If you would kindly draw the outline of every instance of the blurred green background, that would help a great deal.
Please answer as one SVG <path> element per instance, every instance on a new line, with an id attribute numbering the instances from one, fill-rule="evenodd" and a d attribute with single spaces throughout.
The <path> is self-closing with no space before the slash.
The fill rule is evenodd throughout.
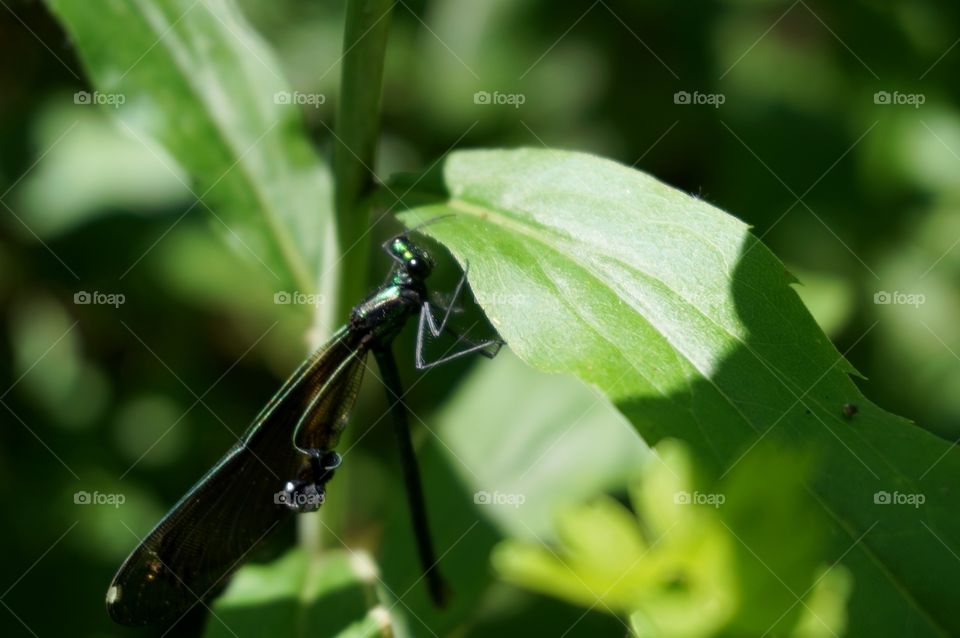
<path id="1" fill-rule="evenodd" d="M 378 173 L 421 170 L 452 147 L 547 146 L 590 151 L 638 167 L 749 222 L 804 284 L 798 290 L 831 339 L 867 378 L 860 385 L 875 402 L 950 440 L 960 437 L 960 287 L 960 86 L 960 4 L 944 2 L 645 1 L 449 0 L 398 4 L 388 52 Z M 52 635 L 68 624 L 76 635 L 122 635 L 103 612 L 102 597 L 115 567 L 172 502 L 229 446 L 306 351 L 311 306 L 274 304 L 275 284 L 261 266 L 222 240 L 216 224 L 183 185 L 171 161 L 112 122 L 109 107 L 75 104 L 74 92 L 90 89 L 67 36 L 41 3 L 6 0 L 0 10 L 0 132 L 0 420 L 0 494 L 3 504 L 2 635 Z M 480 572 L 484 581 L 467 585 L 473 610 L 458 635 L 528 635 L 530 618 L 543 635 L 560 635 L 584 610 L 492 583 L 485 552 L 499 537 L 549 538 L 555 507 L 604 490 L 623 491 L 647 451 L 613 411 L 574 381 L 534 374 L 508 355 L 494 362 L 464 362 L 447 374 L 414 375 L 409 334 L 397 344 L 415 413 L 431 428 L 420 432 L 431 506 L 453 573 Z M 378 388 L 368 381 L 352 423 L 358 443 L 334 487 L 350 505 L 343 541 L 379 556 L 390 586 L 408 589 L 411 561 L 390 431 L 371 427 L 384 409 Z M 337 94 L 343 2 L 241 1 L 248 20 L 278 52 L 293 89 L 326 96 L 323 104 L 302 113 L 320 154 L 327 154 Z M 452 522 L 475 511 L 462 497 L 477 490 L 525 493 L 523 508 L 489 508 L 464 542 Z M 624 635 L 616 620 L 593 609 L 567 635 Z M 121 507 L 74 505 L 80 491 L 125 495 Z M 434 287 L 452 286 L 456 275 L 449 267 Z M 397 227 L 386 220 L 374 232 L 384 238 Z M 277 539 L 278 548 L 295 537 L 292 526 Z M 387 266 L 378 256 L 371 287 Z M 99 294 L 99 303 L 83 304 L 83 294 Z"/>

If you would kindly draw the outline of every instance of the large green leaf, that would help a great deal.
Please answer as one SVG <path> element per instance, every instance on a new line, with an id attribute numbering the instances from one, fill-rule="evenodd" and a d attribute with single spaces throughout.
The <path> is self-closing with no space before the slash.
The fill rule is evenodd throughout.
<path id="1" fill-rule="evenodd" d="M 667 435 L 687 441 L 704 468 L 721 477 L 752 451 L 757 440 L 806 451 L 816 465 L 809 487 L 830 522 L 831 559 L 844 561 L 854 575 L 850 635 L 943 635 L 960 633 L 960 617 L 953 612 L 954 593 L 960 585 L 960 522 L 955 503 L 960 454 L 946 442 L 882 410 L 863 397 L 849 376 L 855 371 L 823 335 L 792 288 L 793 279 L 780 262 L 739 221 L 640 172 L 585 154 L 539 150 L 454 152 L 420 187 L 417 207 L 403 217 L 410 225 L 445 213 L 455 216 L 424 228 L 470 267 L 470 282 L 477 299 L 516 354 L 538 369 L 573 374 L 600 389 L 652 445 Z M 921 495 L 925 502 L 920 507 L 886 502 L 907 500 L 904 495 Z M 843 416 L 847 402 L 860 408 L 853 418 Z"/>
<path id="2" fill-rule="evenodd" d="M 125 130 L 148 147 L 158 141 L 192 177 L 192 189 L 202 203 L 190 212 L 211 215 L 214 224 L 239 251 L 264 265 L 283 285 L 296 284 L 309 293 L 313 290 L 322 239 L 331 204 L 330 177 L 308 143 L 295 102 L 271 52 L 247 24 L 231 0 L 113 0 L 105 2 L 78 0 L 47 0 L 50 7 L 73 38 L 81 58 L 103 100 L 121 103 L 114 110 Z"/>

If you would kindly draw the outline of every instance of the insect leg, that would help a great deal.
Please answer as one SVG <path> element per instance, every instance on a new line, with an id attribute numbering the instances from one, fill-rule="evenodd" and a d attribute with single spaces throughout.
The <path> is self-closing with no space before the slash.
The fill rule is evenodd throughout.
<path id="1" fill-rule="evenodd" d="M 495 357 L 505 342 L 498 338 L 491 339 L 480 342 L 475 342 L 459 334 L 447 325 L 437 326 L 433 320 L 429 302 L 425 302 L 419 318 L 415 353 L 415 366 L 421 370 L 431 368 L 439 365 L 473 353 L 477 353 L 491 359 Z M 431 362 L 426 362 L 423 357 L 425 341 L 425 334 L 428 330 L 434 338 L 444 331 L 455 337 L 457 343 L 468 343 L 469 347 Z"/>

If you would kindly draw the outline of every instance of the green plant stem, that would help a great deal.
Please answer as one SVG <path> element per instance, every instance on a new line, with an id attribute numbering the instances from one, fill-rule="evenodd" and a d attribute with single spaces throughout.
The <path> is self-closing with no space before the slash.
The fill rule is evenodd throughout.
<path id="1" fill-rule="evenodd" d="M 331 303 L 322 304 L 317 320 L 319 334 L 329 335 L 366 291 L 370 243 L 366 235 L 369 227 L 371 194 L 375 186 L 374 168 L 378 141 L 383 72 L 391 15 L 396 0 L 348 0 L 344 30 L 341 87 L 334 131 L 334 150 L 335 228 L 329 233 L 320 283 Z M 329 499 L 322 509 L 322 519 L 316 515 L 300 516 L 300 543 L 309 551 L 315 551 L 325 544 L 339 545 L 335 535 L 343 528 L 348 500 L 349 470 L 345 467 L 339 471 L 334 484 L 338 497 Z M 339 447 L 348 448 L 348 441 L 345 435 Z"/>
<path id="2" fill-rule="evenodd" d="M 370 242 L 363 240 L 369 224 L 369 196 L 374 189 L 374 171 L 376 149 L 378 144 L 383 71 L 390 21 L 394 0 L 349 0 L 347 8 L 340 99 L 337 112 L 334 146 L 335 207 L 337 223 L 337 238 L 342 276 L 335 305 L 340 314 L 349 310 L 365 291 Z"/>

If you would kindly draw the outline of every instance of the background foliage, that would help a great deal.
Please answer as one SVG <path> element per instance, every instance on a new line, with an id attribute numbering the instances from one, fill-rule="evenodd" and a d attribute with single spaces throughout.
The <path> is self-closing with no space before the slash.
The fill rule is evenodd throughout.
<path id="1" fill-rule="evenodd" d="M 187 82 L 154 74 L 145 81 L 170 91 L 169 99 L 112 108 L 75 103 L 75 91 L 92 90 L 69 36 L 42 3 L 8 1 L 0 10 L 3 66 L 0 253 L 2 436 L 0 448 L 6 547 L 16 548 L 4 561 L 4 635 L 49 635 L 69 624 L 77 635 L 119 635 L 101 609 L 108 577 L 135 541 L 234 438 L 304 352 L 313 307 L 274 303 L 276 292 L 303 292 L 306 266 L 283 271 L 284 259 L 258 243 L 268 230 L 246 223 L 281 217 L 294 228 L 287 241 L 307 255 L 321 253 L 319 224 L 330 205 L 326 169 L 297 138 L 302 125 L 322 156 L 329 155 L 338 90 L 343 4 L 245 1 L 222 22 L 212 17 L 200 26 L 230 45 L 219 49 L 200 31 Z M 455 0 L 399 3 L 391 20 L 378 174 L 423 170 L 452 147 L 547 146 L 590 151 L 633 165 L 744 219 L 804 284 L 799 291 L 821 326 L 865 378 L 857 383 L 877 404 L 950 441 L 960 436 L 958 293 L 957 169 L 960 165 L 956 77 L 960 60 L 958 7 L 947 3 L 702 2 L 580 3 Z M 409 379 L 411 406 L 423 420 L 422 452 L 445 570 L 456 585 L 455 607 L 444 615 L 430 610 L 418 588 L 389 432 L 372 426 L 384 409 L 377 389 L 369 382 L 353 422 L 359 442 L 334 487 L 349 503 L 337 535 L 364 554 L 331 553 L 314 560 L 287 555 L 275 567 L 245 570 L 216 610 L 229 626 L 279 626 L 294 595 L 320 598 L 316 606 L 295 604 L 302 630 L 371 632 L 378 617 L 362 617 L 373 599 L 394 610 L 413 635 L 459 629 L 466 635 L 508 634 L 622 635 L 626 629 L 603 609 L 572 606 L 494 581 L 486 553 L 502 538 L 499 567 L 564 530 L 555 513 L 604 491 L 624 496 L 648 453 L 620 416 L 574 380 L 536 374 L 508 355 L 491 364 Z M 755 515 L 783 524 L 805 507 L 791 488 L 807 470 L 796 458 L 766 470 L 782 502 L 799 502 L 777 517 L 768 506 Z M 93 55 L 140 64 L 137 39 L 158 39 L 126 22 Z M 793 525 L 789 553 L 781 546 L 758 552 L 765 558 L 809 555 L 795 578 L 809 583 L 819 541 Z M 693 536 L 723 555 L 723 524 L 705 514 Z M 522 507 L 475 507 L 476 490 L 525 495 Z M 280 108 L 272 97 L 286 88 L 325 98 L 318 107 Z M 73 505 L 79 490 L 125 495 L 121 508 Z M 704 630 L 671 624 L 666 601 L 631 624 Z M 123 294 L 121 306 L 74 304 L 80 291 Z M 240 158 L 241 169 L 223 180 L 195 183 L 187 176 L 229 168 Z M 476 92 L 522 96 L 522 105 L 476 103 Z M 677 103 L 677 92 L 723 97 L 721 106 Z M 885 104 L 878 94 L 923 96 L 923 105 Z M 184 131 L 166 129 L 156 110 L 175 108 Z M 818 615 L 848 596 L 841 575 Z M 232 85 L 218 69 L 239 67 L 256 80 Z M 262 138 L 258 120 L 279 113 L 283 122 Z M 739 616 L 741 633 L 776 621 Z M 450 286 L 456 274 L 450 263 L 434 287 Z M 372 231 L 383 238 L 398 227 L 387 218 Z M 183 143 L 199 130 L 209 130 L 205 146 Z M 389 590 L 362 567 L 376 561 Z M 369 285 L 377 283 L 386 264 L 376 256 Z M 922 303 L 884 303 L 899 291 Z M 140 130 L 177 149 L 174 159 Z M 260 558 L 280 553 L 292 529 Z M 783 593 L 761 588 L 771 609 Z M 897 636 L 920 630 L 891 622 Z M 90 28 L 111 29 L 90 12 Z M 936 559 L 937 539 L 930 535 L 928 559 Z M 638 504 L 640 521 L 656 515 Z M 118 80 L 91 74 L 101 86 Z M 958 573 L 948 554 L 942 569 Z M 790 621 L 804 623 L 799 605 Z"/>

